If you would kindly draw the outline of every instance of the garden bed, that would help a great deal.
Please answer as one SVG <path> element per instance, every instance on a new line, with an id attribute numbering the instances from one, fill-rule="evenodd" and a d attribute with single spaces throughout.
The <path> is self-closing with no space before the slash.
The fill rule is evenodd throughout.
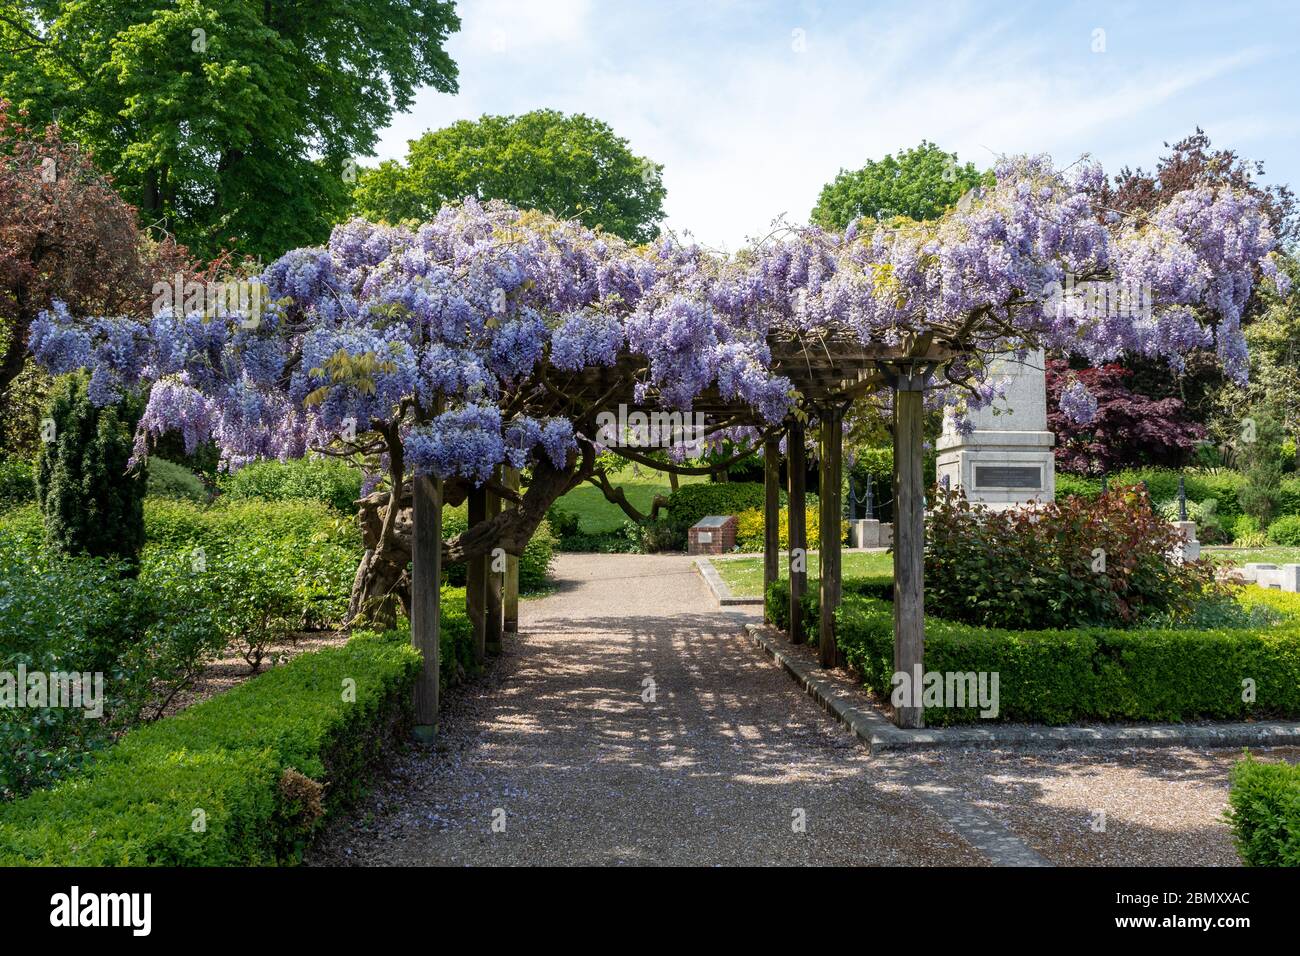
<path id="1" fill-rule="evenodd" d="M 98 757 L 88 769 L 49 788 L 0 807 L 0 865 L 258 865 L 294 861 L 324 817 L 358 796 L 368 769 L 411 722 L 411 692 L 420 667 L 419 655 L 394 632 L 386 635 L 357 634 L 345 645 L 305 654 L 215 698 L 130 733 Z"/>

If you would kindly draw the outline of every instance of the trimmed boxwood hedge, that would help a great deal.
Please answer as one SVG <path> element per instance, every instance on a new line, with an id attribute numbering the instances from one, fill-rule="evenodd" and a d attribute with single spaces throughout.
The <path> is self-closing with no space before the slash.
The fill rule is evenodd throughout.
<path id="1" fill-rule="evenodd" d="M 1279 762 L 1259 762 L 1248 754 L 1233 767 L 1227 816 L 1241 860 L 1248 866 L 1300 866 L 1300 766 Z"/>
<path id="2" fill-rule="evenodd" d="M 344 646 L 304 654 L 220 696 L 126 735 L 83 773 L 0 808 L 0 865 L 261 865 L 295 861 L 324 814 L 354 800 L 386 741 L 410 726 L 412 686 L 421 666 L 416 650 L 396 639 L 359 635 Z M 348 681 L 355 681 L 355 701 L 345 700 Z"/>
<path id="3" fill-rule="evenodd" d="M 734 482 L 714 483 L 686 483 L 670 494 L 668 502 L 668 520 L 673 529 L 683 534 L 704 517 L 711 515 L 737 515 L 744 511 L 763 508 L 765 501 L 765 486 L 759 482 Z"/>
<path id="4" fill-rule="evenodd" d="M 842 580 L 842 592 L 844 596 L 863 596 L 891 602 L 893 595 L 893 575 L 886 573 L 852 576 Z M 765 618 L 781 629 L 786 630 L 789 624 L 789 580 L 779 580 L 770 585 L 765 596 Z M 814 632 L 818 626 L 820 610 L 820 598 L 817 579 L 812 578 L 808 581 L 810 590 L 801 599 L 806 633 Z"/>
<path id="5" fill-rule="evenodd" d="M 1300 717 L 1300 621 L 1290 620 L 1264 630 L 1230 629 L 1208 631 L 1092 628 L 1051 631 L 1017 631 L 983 628 L 926 618 L 926 671 L 999 673 L 1000 705 L 997 721 L 1057 724 L 1085 721 L 1179 721 L 1201 718 Z M 836 614 L 836 638 L 849 663 L 863 675 L 866 685 L 884 699 L 890 695 L 893 670 L 893 610 L 891 604 L 874 598 L 847 596 Z M 927 710 L 926 721 L 932 725 L 970 723 L 979 719 L 976 708 Z M 1255 701 L 1243 701 L 1243 679 L 1255 681 Z"/>

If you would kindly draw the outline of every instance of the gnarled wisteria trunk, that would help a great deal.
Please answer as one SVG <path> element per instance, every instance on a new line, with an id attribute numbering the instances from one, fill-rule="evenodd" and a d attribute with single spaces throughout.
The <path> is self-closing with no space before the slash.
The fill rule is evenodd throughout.
<path id="1" fill-rule="evenodd" d="M 387 627 L 395 623 L 399 605 L 410 617 L 410 574 L 412 531 L 412 500 L 409 483 L 404 485 L 393 522 L 385 522 L 394 501 L 390 491 L 375 492 L 359 501 L 359 520 L 365 550 L 354 578 L 348 612 L 348 622 Z M 591 471 L 590 457 L 578 462 L 573 455 L 567 469 L 556 469 L 547 462 L 540 462 L 533 468 L 532 478 L 517 507 L 505 509 L 493 519 L 474 526 L 442 544 L 442 563 L 460 563 L 500 548 L 509 555 L 520 556 L 553 503 L 566 492 L 581 483 Z M 463 499 L 468 489 L 464 482 L 448 482 L 444 500 L 454 504 Z"/>

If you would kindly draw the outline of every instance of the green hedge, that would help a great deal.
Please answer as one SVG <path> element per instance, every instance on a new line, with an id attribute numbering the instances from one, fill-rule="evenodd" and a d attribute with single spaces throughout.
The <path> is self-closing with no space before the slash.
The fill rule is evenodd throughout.
<path id="1" fill-rule="evenodd" d="M 715 483 L 686 483 L 668 496 L 668 519 L 673 529 L 679 533 L 684 533 L 704 517 L 711 515 L 736 515 L 743 511 L 763 508 L 765 503 L 765 488 L 761 482 L 737 482 Z"/>
<path id="2" fill-rule="evenodd" d="M 187 468 L 174 462 L 152 455 L 148 460 L 147 494 L 152 497 L 191 501 L 198 503 L 205 503 L 209 497 L 207 490 L 201 480 Z"/>
<path id="3" fill-rule="evenodd" d="M 34 501 L 36 497 L 36 489 L 35 466 L 30 460 L 6 456 L 0 451 L 0 511 L 19 505 Z"/>
<path id="4" fill-rule="evenodd" d="M 1212 472 L 1187 470 L 1183 472 L 1186 493 L 1189 501 L 1202 502 L 1211 498 L 1218 500 L 1217 513 L 1228 527 L 1243 513 L 1237 495 L 1244 484 L 1244 474 L 1226 469 L 1217 469 Z M 1179 472 L 1173 469 L 1145 468 L 1127 470 L 1108 476 L 1110 485 L 1147 482 L 1153 500 L 1160 501 L 1176 498 Z M 1057 497 L 1074 494 L 1093 499 L 1101 493 L 1101 479 L 1081 477 L 1058 472 L 1056 476 Z M 1300 477 L 1282 479 L 1278 494 L 1278 516 L 1300 515 Z"/>
<path id="5" fill-rule="evenodd" d="M 1300 866 L 1300 766 L 1281 762 L 1258 762 L 1250 754 L 1233 766 L 1227 816 L 1240 857 L 1247 866 Z"/>
<path id="6" fill-rule="evenodd" d="M 893 577 L 891 573 L 881 574 L 853 576 L 842 579 L 842 594 L 846 597 L 867 597 L 885 601 L 893 601 Z M 782 630 L 789 629 L 789 580 L 779 580 L 769 585 L 765 598 L 765 618 Z M 801 600 L 805 633 L 814 633 L 819 625 L 820 601 L 818 581 L 810 577 L 808 590 Z"/>
<path id="7" fill-rule="evenodd" d="M 1288 621 L 1263 630 L 1245 629 L 1204 630 L 1102 629 L 1016 631 L 977 627 L 926 618 L 926 671 L 999 673 L 1000 686 L 999 721 L 1059 724 L 1091 720 L 1180 721 L 1201 718 L 1233 719 L 1300 716 L 1300 622 Z M 847 596 L 837 612 L 837 640 L 849 663 L 862 673 L 869 688 L 887 700 L 892 689 L 893 615 L 889 603 L 866 597 Z M 975 708 L 927 710 L 926 721 L 932 725 L 967 723 L 980 719 Z M 1243 679 L 1255 680 L 1255 701 L 1243 702 Z"/>
<path id="8" fill-rule="evenodd" d="M 324 503 L 343 513 L 355 513 L 355 501 L 360 497 L 362 474 L 359 469 L 337 459 L 319 458 L 305 458 L 282 462 L 271 460 L 251 463 L 219 481 L 224 496 L 238 500 L 258 499 L 272 501 L 314 501 Z"/>
<path id="9" fill-rule="evenodd" d="M 213 699 L 126 735 L 84 773 L 0 808 L 0 865 L 261 865 L 295 861 L 323 815 L 355 799 L 387 740 L 410 726 L 412 689 L 421 664 L 414 649 L 397 641 L 355 639 L 344 646 L 305 654 Z M 344 699 L 351 681 L 355 681 L 355 701 Z"/>

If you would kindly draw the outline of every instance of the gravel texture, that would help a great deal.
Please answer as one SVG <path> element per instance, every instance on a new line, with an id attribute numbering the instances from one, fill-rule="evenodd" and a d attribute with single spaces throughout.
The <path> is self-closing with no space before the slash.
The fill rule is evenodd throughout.
<path id="1" fill-rule="evenodd" d="M 982 864 L 985 859 L 917 798 L 884 789 L 870 757 L 746 640 L 734 612 L 719 612 L 689 558 L 677 556 L 563 555 L 557 565 L 558 593 L 521 604 L 521 630 L 485 678 L 451 695 L 434 751 L 411 751 L 400 757 L 351 818 L 336 822 L 307 856 L 308 864 Z M 807 830 L 794 830 L 801 809 Z"/>
<path id="2" fill-rule="evenodd" d="M 484 677 L 450 695 L 435 747 L 401 753 L 354 813 L 333 823 L 306 855 L 308 865 L 821 864 L 989 865 L 1039 858 L 1052 864 L 1236 865 L 1229 832 L 1221 820 L 1233 752 L 1170 749 L 1097 752 L 964 750 L 872 756 L 742 635 L 755 610 L 719 610 L 689 558 L 679 556 L 561 555 L 556 594 L 521 604 L 521 631 Z M 1295 760 L 1295 752 L 1277 750 L 1271 756 Z"/>

